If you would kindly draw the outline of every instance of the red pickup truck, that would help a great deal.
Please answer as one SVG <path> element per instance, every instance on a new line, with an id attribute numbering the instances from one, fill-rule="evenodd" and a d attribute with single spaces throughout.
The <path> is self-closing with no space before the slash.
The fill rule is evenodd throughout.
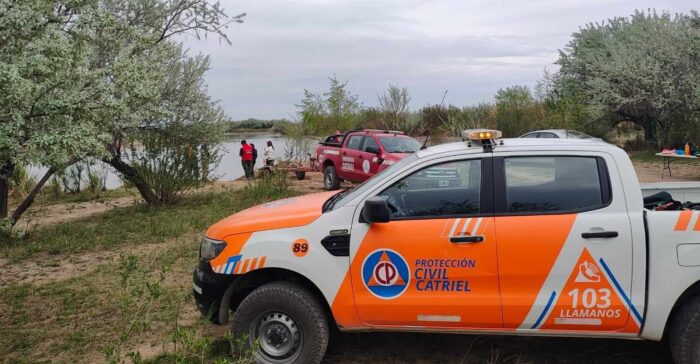
<path id="1" fill-rule="evenodd" d="M 324 188 L 329 191 L 338 189 L 342 180 L 346 180 L 354 182 L 362 182 L 406 156 L 421 149 L 421 143 L 399 131 L 366 129 L 347 132 L 343 135 L 336 135 L 330 136 L 320 143 L 316 150 L 317 166 L 324 174 Z"/>

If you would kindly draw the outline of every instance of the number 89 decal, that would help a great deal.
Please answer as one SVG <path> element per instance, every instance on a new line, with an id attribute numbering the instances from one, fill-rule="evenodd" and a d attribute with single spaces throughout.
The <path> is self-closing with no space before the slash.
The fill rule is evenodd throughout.
<path id="1" fill-rule="evenodd" d="M 303 257 L 308 253 L 309 249 L 309 245 L 307 240 L 303 239 L 296 239 L 292 244 L 292 251 L 295 256 L 299 257 Z"/>

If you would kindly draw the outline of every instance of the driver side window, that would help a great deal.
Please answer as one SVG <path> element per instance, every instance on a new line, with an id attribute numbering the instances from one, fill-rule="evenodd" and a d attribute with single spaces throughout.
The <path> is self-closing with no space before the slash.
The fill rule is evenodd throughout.
<path id="1" fill-rule="evenodd" d="M 480 210 L 481 176 L 481 159 L 454 161 L 433 165 L 420 170 L 396 182 L 378 195 L 385 199 L 389 206 L 391 218 L 435 217 L 478 214 Z"/>

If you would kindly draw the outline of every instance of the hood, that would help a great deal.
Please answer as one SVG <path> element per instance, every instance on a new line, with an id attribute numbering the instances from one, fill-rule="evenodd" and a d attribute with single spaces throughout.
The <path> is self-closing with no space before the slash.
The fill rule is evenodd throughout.
<path id="1" fill-rule="evenodd" d="M 409 153 L 393 153 L 385 152 L 384 154 L 385 158 L 384 159 L 390 160 L 397 161 L 404 158 L 409 155 L 411 154 Z"/>
<path id="2" fill-rule="evenodd" d="M 322 214 L 322 205 L 326 200 L 340 191 L 332 191 L 302 196 L 294 197 L 262 204 L 242 211 L 221 220 L 210 227 L 206 234 L 210 239 L 222 240 L 225 236 L 244 233 L 301 226 L 311 223 Z"/>

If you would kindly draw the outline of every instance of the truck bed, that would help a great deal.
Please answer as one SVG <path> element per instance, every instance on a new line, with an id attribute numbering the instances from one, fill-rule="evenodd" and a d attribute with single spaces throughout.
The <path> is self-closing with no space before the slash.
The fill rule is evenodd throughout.
<path id="1" fill-rule="evenodd" d="M 640 184 L 643 196 L 645 197 L 664 191 L 670 193 L 673 198 L 678 201 L 685 202 L 687 201 L 700 202 L 700 182 L 662 182 L 660 183 L 650 183 Z"/>

